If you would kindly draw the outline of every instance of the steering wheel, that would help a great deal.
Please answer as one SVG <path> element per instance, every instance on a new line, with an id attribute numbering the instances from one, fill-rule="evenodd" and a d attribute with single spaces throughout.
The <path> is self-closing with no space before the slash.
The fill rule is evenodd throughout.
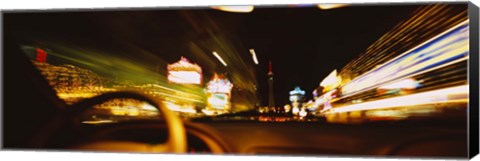
<path id="1" fill-rule="evenodd" d="M 95 105 L 100 104 L 112 99 L 119 98 L 129 98 L 147 102 L 156 107 L 161 114 L 160 116 L 165 120 L 166 126 L 168 129 L 168 139 L 163 143 L 154 145 L 130 141 L 94 141 L 77 145 L 71 148 L 82 150 L 108 151 L 115 152 L 131 152 L 154 153 L 185 153 L 187 148 L 186 133 L 182 120 L 174 113 L 168 109 L 159 101 L 148 96 L 135 92 L 128 91 L 130 92 L 114 92 L 102 94 L 102 95 L 87 99 L 80 102 L 67 109 L 62 117 L 67 119 L 76 118 L 81 114 Z M 44 137 L 45 138 L 40 140 L 46 141 L 48 137 Z M 50 127 L 59 127 L 54 125 Z M 56 121 L 60 121 L 57 118 Z M 53 121 L 52 124 L 56 124 Z"/>

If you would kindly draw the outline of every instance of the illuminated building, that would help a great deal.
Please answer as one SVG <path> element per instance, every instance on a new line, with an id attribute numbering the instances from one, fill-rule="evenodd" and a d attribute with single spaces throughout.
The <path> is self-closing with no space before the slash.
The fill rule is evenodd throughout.
<path id="1" fill-rule="evenodd" d="M 192 63 L 184 57 L 180 57 L 182 58 L 177 62 L 167 65 L 167 70 L 168 74 L 167 78 L 169 82 L 179 85 L 180 88 L 186 88 L 189 90 L 194 90 L 200 87 L 203 81 L 202 70 L 200 66 L 196 64 Z M 181 112 L 181 114 L 195 113 L 199 112 L 198 108 L 205 106 L 204 102 L 201 96 L 186 94 L 177 90 L 170 90 L 168 93 L 164 90 L 166 88 L 161 86 L 156 86 L 158 90 L 166 92 L 152 91 L 151 91 L 163 98 L 165 106 L 170 109 L 174 111 Z M 194 85 L 194 87 L 187 87 L 182 85 Z M 158 88 L 165 88 L 161 89 Z"/>
<path id="2" fill-rule="evenodd" d="M 437 5 L 430 5 L 423 7 L 418 10 L 409 18 L 398 24 L 388 32 L 383 35 L 356 58 L 347 64 L 339 71 L 339 75 L 344 79 L 342 84 L 344 84 L 388 61 L 405 52 L 413 48 L 423 42 L 464 21 L 468 19 L 466 10 L 456 10 L 449 6 L 444 4 L 439 4 Z"/>
<path id="3" fill-rule="evenodd" d="M 450 68 L 456 64 L 464 62 L 468 59 L 468 34 L 469 29 L 468 22 L 465 21 L 445 31 L 440 36 L 432 38 L 413 49 L 379 66 L 374 69 L 363 74 L 343 85 L 341 91 L 343 95 L 352 95 L 366 91 L 378 87 L 384 87 L 389 84 L 396 83 L 388 86 L 386 88 L 399 87 L 415 88 L 419 85 L 416 85 L 417 82 L 410 78 L 414 76 L 416 80 L 421 80 L 424 87 L 426 82 L 420 79 L 430 80 L 428 84 L 433 81 L 440 81 L 443 79 L 431 79 L 431 74 L 424 75 L 428 73 L 436 72 L 437 77 L 447 74 L 457 73 L 455 77 L 462 78 L 457 81 L 461 84 L 466 83 L 466 79 L 461 76 L 466 74 L 466 67 L 454 69 L 441 69 L 444 68 Z M 453 75 L 446 77 L 450 80 Z M 455 83 L 453 81 L 447 83 Z M 402 81 L 397 83 L 395 81 Z M 439 69 L 443 72 L 438 71 Z"/>
<path id="4" fill-rule="evenodd" d="M 268 104 L 269 107 L 275 107 L 274 96 L 273 91 L 274 93 L 273 89 L 274 85 L 273 87 L 273 76 L 272 65 L 270 61 L 269 63 L 268 80 L 269 91 Z"/>
<path id="5" fill-rule="evenodd" d="M 305 94 L 305 91 L 303 90 L 301 90 L 301 88 L 297 86 L 296 88 L 295 86 L 295 89 L 289 92 L 290 96 L 289 100 L 293 103 L 294 102 L 303 102 Z"/>
<path id="6" fill-rule="evenodd" d="M 215 73 L 211 80 L 207 83 L 206 87 L 207 93 L 207 106 L 206 110 L 211 111 L 217 111 L 218 113 L 222 113 L 227 112 L 231 110 L 231 105 L 230 101 L 231 97 L 231 91 L 233 87 L 233 84 L 227 79 L 220 75 L 216 74 Z"/>
<path id="7" fill-rule="evenodd" d="M 300 107 L 304 99 L 305 93 L 305 91 L 300 89 L 300 87 L 295 87 L 295 89 L 289 92 L 290 96 L 289 100 L 291 101 L 292 105 L 292 112 L 295 116 L 296 115 L 299 113 L 301 107 Z"/>
<path id="8" fill-rule="evenodd" d="M 324 110 L 327 120 L 332 121 L 343 121 L 346 119 L 335 119 L 338 118 L 354 118 L 358 120 L 379 119 L 402 119 L 412 115 L 422 115 L 426 116 L 441 112 L 448 108 L 448 110 L 467 110 L 469 90 L 467 65 L 469 57 L 469 24 L 467 19 L 445 30 L 439 34 L 396 56 L 392 59 L 377 65 L 372 69 L 343 84 L 339 89 L 342 97 L 336 99 L 329 110 Z M 457 19 L 464 19 L 460 15 Z M 329 102 L 325 102 L 325 107 Z"/>
<path id="9" fill-rule="evenodd" d="M 58 97 L 63 100 L 68 104 L 72 104 L 82 99 L 92 97 L 108 91 L 114 91 L 114 89 L 109 88 L 105 87 L 101 77 L 96 74 L 90 70 L 81 68 L 71 65 L 62 65 L 58 66 L 43 62 L 37 61 L 32 61 L 32 62 L 46 79 L 56 92 Z"/>
<path id="10" fill-rule="evenodd" d="M 179 84 L 202 84 L 202 71 L 201 67 L 188 61 L 185 57 L 181 57 L 181 58 L 178 62 L 171 64 L 167 64 L 168 78 L 169 82 L 171 82 Z"/>

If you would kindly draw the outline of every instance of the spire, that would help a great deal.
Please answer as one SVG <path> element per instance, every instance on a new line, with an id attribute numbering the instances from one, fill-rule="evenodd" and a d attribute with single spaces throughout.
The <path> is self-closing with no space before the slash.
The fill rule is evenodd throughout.
<path id="1" fill-rule="evenodd" d="M 268 75 L 273 75 L 272 66 L 272 64 L 270 60 L 269 63 L 269 70 Z"/>

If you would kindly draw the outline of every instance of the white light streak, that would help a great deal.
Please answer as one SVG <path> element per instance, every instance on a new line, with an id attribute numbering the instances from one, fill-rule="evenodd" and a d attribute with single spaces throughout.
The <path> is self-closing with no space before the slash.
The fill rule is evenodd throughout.
<path id="1" fill-rule="evenodd" d="M 227 65 L 225 61 L 219 56 L 217 52 L 213 51 L 213 55 L 226 67 Z"/>
<path id="2" fill-rule="evenodd" d="M 254 63 L 258 65 L 259 63 L 258 62 L 258 58 L 257 60 L 256 54 L 254 50 L 255 49 L 251 49 L 249 50 L 252 55 L 252 56 Z"/>
<path id="3" fill-rule="evenodd" d="M 464 85 L 460 86 L 452 87 L 437 90 L 402 96 L 373 101 L 357 104 L 333 108 L 327 113 L 337 113 L 355 111 L 369 110 L 378 109 L 382 109 L 395 107 L 408 106 L 420 105 L 436 103 L 443 103 L 463 101 L 468 101 L 469 87 L 468 85 Z"/>
<path id="4" fill-rule="evenodd" d="M 377 83 L 379 79 L 384 79 L 380 76 L 383 76 L 394 73 L 396 77 L 392 76 L 385 77 L 391 80 L 413 77 L 414 76 L 447 66 L 456 62 L 459 62 L 468 59 L 468 55 L 462 58 L 446 63 L 421 71 L 404 75 L 399 75 L 400 71 L 396 71 L 394 70 L 401 66 L 397 65 L 391 65 L 392 62 L 397 61 L 401 58 L 412 52 L 450 32 L 464 25 L 468 24 L 469 20 L 467 20 L 449 29 L 422 43 L 392 59 L 359 76 L 349 82 L 343 86 L 342 91 L 344 94 L 343 98 L 351 96 L 377 87 L 381 85 Z M 460 51 L 468 51 L 468 38 L 461 41 L 455 43 L 458 45 L 452 45 L 448 47 L 456 50 L 445 52 L 438 58 L 443 58 L 453 56 L 463 52 Z M 439 62 L 436 58 L 434 63 L 432 60 L 425 62 L 416 64 L 415 69 Z M 402 74 L 406 74 L 408 72 L 412 72 L 412 68 L 408 68 L 410 69 L 401 70 Z M 458 35 L 449 36 L 461 39 L 460 38 L 465 35 L 458 34 Z M 451 39 L 445 39 L 439 42 L 446 41 L 453 44 Z M 415 63 L 417 62 L 405 60 L 401 62 L 408 63 Z M 428 47 L 438 49 L 440 47 L 434 46 Z M 429 49 L 422 49 L 422 52 L 429 51 Z M 382 70 L 377 70 L 381 68 L 385 68 Z M 418 53 L 415 55 L 419 55 Z M 376 85 L 372 85 L 376 83 Z M 467 34 L 468 37 L 468 31 Z"/>
<path id="5" fill-rule="evenodd" d="M 379 89 L 414 89 L 418 87 L 419 85 L 419 83 L 413 79 L 411 77 L 410 79 L 406 79 L 401 81 L 396 82 L 386 85 L 379 87 Z"/>

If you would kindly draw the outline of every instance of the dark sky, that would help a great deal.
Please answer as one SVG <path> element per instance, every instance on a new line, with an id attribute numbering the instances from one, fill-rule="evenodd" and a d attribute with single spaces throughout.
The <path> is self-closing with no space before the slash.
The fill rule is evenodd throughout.
<path id="1" fill-rule="evenodd" d="M 275 8 L 266 6 L 258 7 L 251 13 L 232 13 L 202 8 L 176 10 L 155 8 L 136 10 L 70 11 L 28 12 L 7 13 L 4 17 L 5 27 L 4 32 L 12 33 L 20 43 L 38 43 L 46 45 L 52 41 L 63 44 L 73 45 L 83 48 L 102 52 L 108 55 L 124 57 L 147 62 L 155 66 L 154 61 L 138 56 L 139 51 L 151 53 L 161 58 L 165 62 L 169 63 L 179 60 L 180 56 L 185 56 L 205 68 L 206 77 L 215 71 L 239 74 L 248 82 L 257 82 L 261 99 L 263 105 L 267 104 L 267 71 L 268 61 L 272 61 L 273 66 L 276 103 L 278 107 L 288 103 L 288 92 L 298 85 L 308 92 L 307 98 L 311 98 L 311 93 L 319 84 L 322 79 L 335 69 L 339 69 L 363 51 L 383 34 L 399 23 L 412 15 L 419 5 L 375 5 L 369 6 L 363 5 L 327 10 L 321 10 L 315 7 L 298 7 L 276 6 Z M 230 54 L 226 56 L 229 67 L 225 69 L 209 52 L 213 50 Z M 249 48 L 254 48 L 260 62 L 259 66 L 254 65 L 248 52 Z M 253 78 L 243 73 L 255 73 Z M 195 53 L 201 51 L 206 53 L 201 54 Z"/>

